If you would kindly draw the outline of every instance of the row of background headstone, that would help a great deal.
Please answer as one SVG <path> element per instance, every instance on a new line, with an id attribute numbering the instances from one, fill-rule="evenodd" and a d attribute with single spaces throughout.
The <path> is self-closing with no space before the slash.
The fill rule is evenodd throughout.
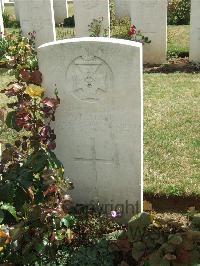
<path id="1" fill-rule="evenodd" d="M 64 19 L 68 17 L 68 2 L 70 1 L 64 0 L 53 0 L 54 17 L 55 21 L 56 24 L 63 23 Z M 15 7 L 15 11 L 16 19 L 19 20 L 19 6 L 17 5 L 21 2 L 22 3 L 26 0 L 15 0 L 14 3 Z"/>
<path id="2" fill-rule="evenodd" d="M 190 61 L 196 62 L 200 62 L 200 1 L 198 0 L 191 0 L 191 7 L 190 26 L 190 51 L 189 53 Z"/>
<path id="3" fill-rule="evenodd" d="M 166 61 L 167 39 L 167 0 L 143 0 L 138 2 L 132 1 L 130 6 L 131 12 L 131 17 L 134 17 L 134 23 L 138 29 L 142 29 L 143 33 L 151 39 L 151 44 L 146 45 L 144 51 L 144 62 L 149 63 L 162 63 Z M 48 0 L 35 1 L 25 0 L 15 0 L 16 8 L 19 14 L 22 31 L 25 34 L 34 30 L 37 32 L 36 46 L 37 46 L 48 41 L 55 41 L 55 32 L 52 28 L 54 24 L 54 14 L 58 14 L 61 22 L 68 14 L 59 15 L 58 10 L 67 10 L 66 5 L 67 1 L 59 0 L 50 1 Z M 74 0 L 74 9 L 76 29 L 76 37 L 86 37 L 90 35 L 88 25 L 95 19 L 103 18 L 102 24 L 102 28 L 107 30 L 109 37 L 110 35 L 110 19 L 109 0 Z M 52 3 L 53 2 L 54 13 L 53 15 Z M 156 9 L 156 15 L 152 15 Z M 33 9 L 32 13 L 27 11 Z"/>
<path id="4" fill-rule="evenodd" d="M 144 63 L 164 63 L 166 59 L 167 45 L 167 0 L 115 0 L 116 12 L 117 17 L 130 16 L 133 24 L 146 36 L 151 40 L 151 44 L 145 45 L 144 48 Z M 21 9 L 21 23 L 22 31 L 26 34 L 34 30 L 38 31 L 37 35 L 42 34 L 37 43 L 39 45 L 48 41 L 54 41 L 56 37 L 54 27 L 54 19 L 56 23 L 61 23 L 68 15 L 68 9 L 67 0 L 40 1 L 33 1 L 32 5 L 29 0 L 15 0 L 16 14 L 17 18 Z M 94 18 L 103 18 L 102 28 L 108 29 L 108 33 L 110 33 L 109 29 L 110 25 L 109 0 L 74 0 L 74 9 L 76 25 L 76 37 L 89 36 L 88 26 Z M 200 61 L 199 42 L 199 15 L 200 13 L 199 0 L 192 0 L 191 11 L 190 55 L 190 61 Z M 37 14 L 32 15 L 30 11 L 26 14 L 24 14 L 24 10 L 26 10 L 26 4 L 29 9 L 33 4 L 35 9 L 38 6 Z M 4 31 L 2 16 L 0 16 L 0 32 Z M 0 0 L 1 4 L 1 13 L 3 12 L 5 0 Z M 38 28 L 35 24 L 40 24 L 43 25 Z M 45 25 L 46 21 L 50 21 L 49 25 Z M 47 6 L 52 5 L 53 1 L 53 7 L 47 8 Z M 38 20 L 36 20 L 36 16 L 38 13 Z M 44 6 L 46 11 L 43 10 Z M 33 17 L 33 23 L 31 22 Z"/>
<path id="5" fill-rule="evenodd" d="M 166 62 L 167 44 L 167 0 L 115 0 L 116 8 L 116 14 L 118 17 L 129 16 L 131 17 L 131 22 L 146 36 L 151 40 L 151 43 L 144 46 L 144 63 L 156 63 L 158 64 Z M 31 1 L 32 3 L 28 0 L 15 0 L 16 15 L 17 17 L 20 11 L 20 17 L 22 32 L 25 34 L 34 30 L 37 31 L 37 36 L 41 33 L 41 37 L 37 44 L 39 45 L 48 41 L 55 41 L 54 19 L 57 23 L 61 23 L 68 15 L 68 9 L 67 0 L 51 0 Z M 110 23 L 109 0 L 74 0 L 74 10 L 76 26 L 76 37 L 89 36 L 88 26 L 92 21 L 94 19 L 103 18 L 102 27 L 103 28 L 108 30 L 108 34 L 110 37 Z M 190 55 L 190 61 L 200 61 L 199 42 L 199 26 L 198 20 L 200 11 L 198 0 L 192 0 L 191 21 Z M 32 4 L 37 9 L 37 13 L 34 14 L 30 11 L 26 14 L 25 10 L 30 9 Z M 1 20 L 1 31 L 3 31 L 3 26 Z M 45 25 L 47 21 L 49 21 L 49 25 Z M 39 28 L 35 24 L 41 24 Z M 52 5 L 53 1 L 53 8 L 48 6 Z M 2 4 L 5 0 L 1 0 Z M 46 11 L 44 13 L 44 6 Z M 38 18 L 36 21 L 36 14 Z M 34 4 L 35 1 L 38 4 Z"/>
<path id="6" fill-rule="evenodd" d="M 144 46 L 144 63 L 156 63 L 158 64 L 166 62 L 167 44 L 167 0 L 132 0 L 126 1 L 122 0 L 119 9 L 119 0 L 116 0 L 116 10 L 125 8 L 131 18 L 131 22 L 135 25 L 137 29 L 142 31 L 142 33 L 150 39 L 151 43 Z M 88 27 L 92 20 L 99 18 L 103 18 L 102 28 L 108 30 L 108 34 L 110 37 L 110 19 L 109 0 L 87 0 L 89 1 L 81 0 L 74 0 L 75 23 L 76 25 L 76 36 L 78 37 L 89 36 Z"/>
<path id="7" fill-rule="evenodd" d="M 166 55 L 165 50 L 167 49 L 165 40 L 167 25 L 165 20 L 167 15 L 166 4 L 160 0 L 150 1 L 152 0 L 115 0 L 116 14 L 117 17 L 121 17 L 130 16 L 134 25 L 145 33 L 147 33 L 147 36 L 152 40 L 152 44 L 150 46 L 146 46 L 144 50 L 144 60 L 147 55 L 150 58 L 146 61 L 152 61 L 151 56 L 155 55 L 159 58 L 161 62 L 164 60 Z M 190 46 L 189 57 L 190 61 L 195 62 L 200 62 L 200 7 L 200 0 L 191 0 L 191 5 L 190 28 Z M 147 29 L 151 26 L 146 24 L 147 20 L 155 21 L 150 24 L 154 27 L 153 32 L 154 30 L 153 36 Z M 148 5 L 152 5 L 152 13 L 149 9 L 147 12 Z M 130 8 L 132 3 L 135 8 Z M 138 9 L 138 5 L 141 5 L 142 2 L 142 6 Z M 141 14 L 141 7 L 144 10 Z M 155 30 L 156 26 L 157 28 L 156 32 Z M 160 61 L 158 59 L 156 62 Z"/>

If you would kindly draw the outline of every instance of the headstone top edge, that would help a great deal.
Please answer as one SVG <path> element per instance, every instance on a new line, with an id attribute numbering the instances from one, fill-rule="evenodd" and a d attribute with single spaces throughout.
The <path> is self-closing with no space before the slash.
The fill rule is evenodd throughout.
<path id="1" fill-rule="evenodd" d="M 142 44 L 138 42 L 126 40 L 120 39 L 111 38 L 103 37 L 81 37 L 79 38 L 74 38 L 57 41 L 50 42 L 43 44 L 37 48 L 39 49 L 39 50 L 43 48 L 50 47 L 56 45 L 65 44 L 78 43 L 82 43 L 86 42 L 91 43 L 106 43 L 124 45 L 131 46 L 135 47 L 142 48 Z"/>

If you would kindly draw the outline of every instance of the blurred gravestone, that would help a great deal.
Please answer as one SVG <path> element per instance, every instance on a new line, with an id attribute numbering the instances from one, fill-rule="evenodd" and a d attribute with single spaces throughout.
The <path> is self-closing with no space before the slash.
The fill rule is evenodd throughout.
<path id="1" fill-rule="evenodd" d="M 4 33 L 4 28 L 3 17 L 3 13 L 2 6 L 0 3 L 0 38 L 3 37 Z"/>
<path id="2" fill-rule="evenodd" d="M 130 4 L 131 0 L 115 0 L 115 4 L 116 16 L 119 18 L 125 17 L 129 16 L 130 18 Z"/>
<path id="3" fill-rule="evenodd" d="M 190 53 L 189 55 L 190 61 L 196 62 L 200 62 L 200 1 L 198 0 L 192 0 L 191 3 L 191 10 L 190 29 Z"/>
<path id="4" fill-rule="evenodd" d="M 5 11 L 5 5 L 4 0 L 0 0 L 0 2 L 2 13 Z"/>
<path id="5" fill-rule="evenodd" d="M 144 63 L 159 64 L 166 62 L 167 42 L 167 0 L 131 0 L 131 20 L 132 24 L 136 26 L 137 30 L 141 30 L 144 36 L 147 36 L 151 42 L 150 44 L 144 44 Z"/>
<path id="6" fill-rule="evenodd" d="M 109 4 L 109 0 L 74 0 L 74 7 L 75 25 L 76 37 L 88 37 L 90 36 L 89 27 L 93 21 L 94 19 L 101 20 L 102 20 L 101 25 L 101 31 L 100 35 L 104 37 L 104 30 L 106 31 L 108 36 L 110 36 L 110 17 Z M 98 36 L 93 36 L 96 37 Z"/>
<path id="7" fill-rule="evenodd" d="M 53 8 L 53 0 L 17 0 L 17 6 L 19 14 L 20 22 L 21 29 L 24 36 L 28 36 L 28 33 L 35 31 L 36 33 L 36 38 L 35 40 L 37 48 L 40 45 L 48 42 L 55 41 L 56 38 L 55 29 L 54 13 Z"/>
<path id="8" fill-rule="evenodd" d="M 19 11 L 18 2 L 21 0 L 15 0 L 14 4 L 15 16 L 17 21 L 19 21 Z"/>
<path id="9" fill-rule="evenodd" d="M 55 19 L 55 23 L 58 24 L 63 23 L 65 18 L 69 17 L 68 16 L 68 5 L 67 0 L 53 0 L 54 13 Z"/>

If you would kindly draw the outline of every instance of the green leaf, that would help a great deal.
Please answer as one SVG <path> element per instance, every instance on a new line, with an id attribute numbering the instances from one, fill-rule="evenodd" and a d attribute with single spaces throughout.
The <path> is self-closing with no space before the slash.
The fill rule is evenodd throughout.
<path id="1" fill-rule="evenodd" d="M 45 152 L 46 151 L 40 150 L 38 151 L 33 153 L 29 156 L 27 161 L 25 165 L 24 166 L 30 169 L 35 173 L 39 173 L 40 172 L 44 169 L 48 162 L 47 160 L 47 156 Z"/>
<path id="2" fill-rule="evenodd" d="M 2 210 L 0 210 L 0 224 L 3 222 L 4 218 L 4 214 Z"/>
<path id="3" fill-rule="evenodd" d="M 126 238 L 126 232 L 123 230 L 118 230 L 113 232 L 112 232 L 106 235 L 105 236 L 106 239 L 112 241 L 114 241 L 124 239 Z"/>
<path id="4" fill-rule="evenodd" d="M 150 214 L 144 212 L 138 215 L 133 216 L 129 222 L 128 223 L 128 238 L 130 242 L 135 242 L 133 241 L 141 240 L 143 235 L 147 228 L 151 223 L 152 222 L 152 218 Z"/>
<path id="5" fill-rule="evenodd" d="M 0 200 L 6 202 L 11 203 L 13 200 L 15 193 L 15 188 L 13 183 L 9 181 L 8 180 L 5 184 L 0 183 Z"/>
<path id="6" fill-rule="evenodd" d="M 15 131 L 20 131 L 20 128 L 16 125 L 15 120 L 16 122 L 16 111 L 11 111 L 13 112 L 9 112 L 6 119 L 6 124 L 8 128 L 11 128 L 17 130 Z"/>
<path id="7" fill-rule="evenodd" d="M 56 233 L 56 237 L 55 235 L 56 240 L 62 240 L 66 237 L 65 232 L 61 230 L 57 230 Z"/>
<path id="8" fill-rule="evenodd" d="M 17 220 L 18 218 L 16 213 L 15 206 L 14 208 L 11 204 L 7 203 L 3 203 L 3 205 L 1 205 L 0 209 L 8 212 Z"/>
<path id="9" fill-rule="evenodd" d="M 33 181 L 33 175 L 32 171 L 26 168 L 22 167 L 20 170 L 19 175 L 19 179 L 18 179 L 21 185 L 26 189 L 30 187 L 32 185 Z"/>
<path id="10" fill-rule="evenodd" d="M 66 215 L 65 217 L 61 219 L 61 227 L 63 225 L 68 228 L 69 228 L 73 227 L 74 223 L 75 225 L 76 219 L 75 217 L 70 215 Z"/>
<path id="11" fill-rule="evenodd" d="M 44 252 L 45 247 L 43 243 L 37 243 L 35 247 L 35 248 L 38 253 L 42 253 L 43 250 Z"/>
<path id="12" fill-rule="evenodd" d="M 137 261 L 142 257 L 145 252 L 145 244 L 143 242 L 139 241 L 140 242 L 134 242 L 133 245 L 132 253 L 132 257 Z"/>
<path id="13" fill-rule="evenodd" d="M 26 192 L 19 183 L 16 186 L 15 194 L 14 203 L 15 201 L 15 206 L 17 210 L 21 210 L 21 209 L 25 202 L 29 202 L 30 200 L 30 198 Z"/>
<path id="14" fill-rule="evenodd" d="M 48 152 L 51 163 L 52 165 L 53 163 L 53 166 L 59 169 L 60 168 L 64 168 L 63 164 L 59 161 L 54 152 L 50 151 Z"/>

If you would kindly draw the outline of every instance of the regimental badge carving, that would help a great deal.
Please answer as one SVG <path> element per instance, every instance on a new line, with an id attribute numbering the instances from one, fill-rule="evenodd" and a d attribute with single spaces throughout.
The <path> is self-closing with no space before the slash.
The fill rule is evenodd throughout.
<path id="1" fill-rule="evenodd" d="M 73 96 L 83 101 L 95 102 L 103 98 L 110 89 L 112 80 L 112 72 L 109 66 L 101 59 L 95 56 L 85 55 L 86 56 L 81 56 L 72 61 L 68 68 L 67 73 L 67 83 L 71 88 L 71 92 Z"/>

